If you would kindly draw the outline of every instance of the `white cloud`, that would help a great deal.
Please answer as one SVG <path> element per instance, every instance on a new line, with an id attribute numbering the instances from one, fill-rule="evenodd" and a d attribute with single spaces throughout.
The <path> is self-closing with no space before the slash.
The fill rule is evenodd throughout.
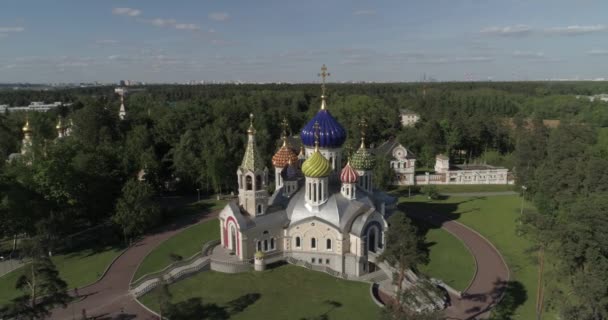
<path id="1" fill-rule="evenodd" d="M 125 7 L 117 7 L 112 10 L 112 13 L 116 15 L 122 15 L 134 17 L 138 16 L 141 14 L 141 10 Z"/>
<path id="2" fill-rule="evenodd" d="M 190 23 L 188 24 L 181 23 L 175 25 L 175 28 L 179 30 L 200 30 L 200 27 L 195 24 Z"/>
<path id="3" fill-rule="evenodd" d="M 168 19 L 157 18 L 150 20 L 146 20 L 146 21 L 155 26 L 162 27 L 171 26 L 176 24 L 176 20 L 172 19 Z"/>
<path id="4" fill-rule="evenodd" d="M 496 27 L 497 26 L 492 27 L 488 27 L 481 30 L 480 29 L 480 33 L 487 35 L 500 36 L 523 36 L 528 35 L 533 32 L 532 28 L 526 25 L 512 25 L 514 26 Z"/>
<path id="5" fill-rule="evenodd" d="M 21 32 L 25 31 L 25 28 L 23 27 L 0 27 L 0 33 L 6 33 Z"/>
<path id="6" fill-rule="evenodd" d="M 353 12 L 353 15 L 358 16 L 369 16 L 377 14 L 375 10 L 367 9 L 365 10 L 357 10 Z"/>
<path id="7" fill-rule="evenodd" d="M 545 56 L 546 55 L 542 52 L 521 51 L 516 51 L 514 52 L 513 52 L 512 56 L 522 58 L 544 58 Z"/>
<path id="8" fill-rule="evenodd" d="M 581 25 L 570 25 L 572 26 L 561 27 L 557 27 L 545 29 L 546 34 L 561 35 L 569 35 L 571 36 L 576 35 L 580 35 L 592 33 L 603 32 L 608 31 L 608 27 L 604 25 L 589 25 L 585 26 Z"/>
<path id="9" fill-rule="evenodd" d="M 230 17 L 228 13 L 224 12 L 213 12 L 208 15 L 209 19 L 216 21 L 225 21 L 229 19 Z"/>
<path id="10" fill-rule="evenodd" d="M 588 56 L 589 55 L 597 56 L 608 55 L 608 50 L 595 49 L 587 52 Z"/>

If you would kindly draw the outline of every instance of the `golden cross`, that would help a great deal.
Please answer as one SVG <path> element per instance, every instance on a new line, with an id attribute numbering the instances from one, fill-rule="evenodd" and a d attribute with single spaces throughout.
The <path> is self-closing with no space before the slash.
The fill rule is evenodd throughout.
<path id="1" fill-rule="evenodd" d="M 328 71 L 327 73 L 327 68 L 325 64 L 323 64 L 323 66 L 321 68 L 321 73 L 318 73 L 318 76 L 322 78 L 322 95 L 325 96 L 325 86 L 326 78 L 330 76 L 331 75 Z"/>
<path id="2" fill-rule="evenodd" d="M 283 129 L 282 134 L 283 142 L 283 146 L 286 146 L 287 142 L 287 130 L 289 127 L 289 125 L 286 118 L 284 117 L 281 123 L 281 125 Z"/>
<path id="3" fill-rule="evenodd" d="M 367 122 L 365 118 L 362 118 L 360 124 L 359 124 L 361 132 L 361 148 L 365 148 L 365 144 L 366 130 L 368 126 Z"/>

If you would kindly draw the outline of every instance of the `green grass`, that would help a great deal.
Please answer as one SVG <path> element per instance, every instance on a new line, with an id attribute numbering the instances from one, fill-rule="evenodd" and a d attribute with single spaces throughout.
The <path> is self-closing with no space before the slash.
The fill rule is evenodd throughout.
<path id="1" fill-rule="evenodd" d="M 435 278 L 440 279 L 455 289 L 461 291 L 467 288 L 475 273 L 475 262 L 473 257 L 463 243 L 446 231 L 439 229 L 430 229 L 426 235 L 426 241 L 430 246 L 429 254 L 430 260 L 429 264 L 420 267 L 421 271 Z"/>
<path id="2" fill-rule="evenodd" d="M 204 212 L 209 212 L 221 209 L 226 205 L 227 201 L 225 200 L 217 200 L 214 198 L 206 198 L 199 201 L 191 203 L 171 209 L 167 218 L 172 219 L 178 218 L 181 216 L 197 214 Z"/>
<path id="3" fill-rule="evenodd" d="M 512 298 L 518 302 L 513 319 L 529 320 L 535 318 L 535 297 L 537 289 L 537 266 L 534 252 L 529 250 L 535 246 L 532 242 L 516 234 L 517 220 L 520 213 L 521 198 L 517 196 L 471 197 L 451 197 L 445 200 L 430 201 L 421 196 L 409 198 L 400 198 L 403 203 L 399 206 L 403 211 L 435 212 L 448 215 L 479 232 L 491 241 L 498 249 L 505 259 L 512 273 L 511 280 L 521 283 L 522 290 L 513 294 Z M 551 312 L 546 312 L 542 319 L 557 319 L 556 315 Z M 551 265 L 552 261 L 546 261 L 545 265 Z M 528 203 L 525 208 L 531 208 Z"/>
<path id="4" fill-rule="evenodd" d="M 170 290 L 173 296 L 173 302 L 182 301 L 192 297 L 201 297 L 204 304 L 213 303 L 228 310 L 227 303 L 247 294 L 260 294 L 259 299 L 240 312 L 231 315 L 230 319 L 256 319 L 273 320 L 313 318 L 325 314 L 332 320 L 349 319 L 378 319 L 380 309 L 372 302 L 369 291 L 369 284 L 343 280 L 321 273 L 290 265 L 284 265 L 261 272 L 250 272 L 235 274 L 226 274 L 212 271 L 204 272 L 170 286 Z M 145 305 L 153 309 L 158 310 L 155 293 L 144 295 L 141 300 Z"/>
<path id="5" fill-rule="evenodd" d="M 97 251 L 87 249 L 73 253 L 56 255 L 51 258 L 56 266 L 62 279 L 67 282 L 69 288 L 81 287 L 94 282 L 99 279 L 109 264 L 123 250 L 113 247 L 107 247 Z M 16 280 L 29 268 L 28 264 L 4 276 L 0 277 L 0 306 L 21 294 L 15 288 Z"/>
<path id="6" fill-rule="evenodd" d="M 171 253 L 181 256 L 184 260 L 201 250 L 203 244 L 214 239 L 219 239 L 220 235 L 219 224 L 217 220 L 213 219 L 212 220 L 194 225 L 186 229 L 163 242 L 145 257 L 143 261 L 138 268 L 133 280 L 136 280 L 146 274 L 158 271 L 175 262 L 171 257 Z"/>

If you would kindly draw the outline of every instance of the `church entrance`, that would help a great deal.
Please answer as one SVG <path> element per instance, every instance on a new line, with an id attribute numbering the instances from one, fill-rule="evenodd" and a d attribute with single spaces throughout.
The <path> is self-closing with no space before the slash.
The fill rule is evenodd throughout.
<path id="1" fill-rule="evenodd" d="M 368 251 L 372 252 L 376 252 L 376 228 L 372 227 L 369 232 L 368 239 L 367 244 L 368 242 Z"/>
<path id="2" fill-rule="evenodd" d="M 367 265 L 367 269 L 368 273 L 372 273 L 378 270 L 379 270 L 376 264 L 372 262 L 369 262 L 368 260 Z"/>
<path id="3" fill-rule="evenodd" d="M 230 228 L 230 239 L 229 248 L 231 252 L 231 254 L 234 254 L 236 250 L 236 230 L 233 224 Z"/>

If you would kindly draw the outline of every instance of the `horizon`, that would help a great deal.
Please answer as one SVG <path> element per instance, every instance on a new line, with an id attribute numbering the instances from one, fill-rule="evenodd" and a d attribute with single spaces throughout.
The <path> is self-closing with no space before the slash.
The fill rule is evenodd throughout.
<path id="1" fill-rule="evenodd" d="M 422 3 L 407 1 L 356 2 L 342 1 L 326 2 L 265 1 L 260 3 L 236 2 L 201 3 L 191 0 L 181 1 L 179 5 L 138 0 L 81 2 L 72 0 L 45 2 L 8 0 L 0 6 L 0 83 L 115 83 L 122 79 L 158 84 L 194 81 L 261 83 L 318 83 L 317 71 L 324 62 L 332 74 L 328 82 L 411 83 L 433 79 L 439 82 L 576 81 L 606 80 L 608 73 L 598 68 L 608 58 L 608 27 L 602 14 L 608 10 L 608 3 L 594 0 L 586 0 L 582 3 L 569 1 L 497 1 L 465 0 L 457 1 L 433 0 Z"/>

